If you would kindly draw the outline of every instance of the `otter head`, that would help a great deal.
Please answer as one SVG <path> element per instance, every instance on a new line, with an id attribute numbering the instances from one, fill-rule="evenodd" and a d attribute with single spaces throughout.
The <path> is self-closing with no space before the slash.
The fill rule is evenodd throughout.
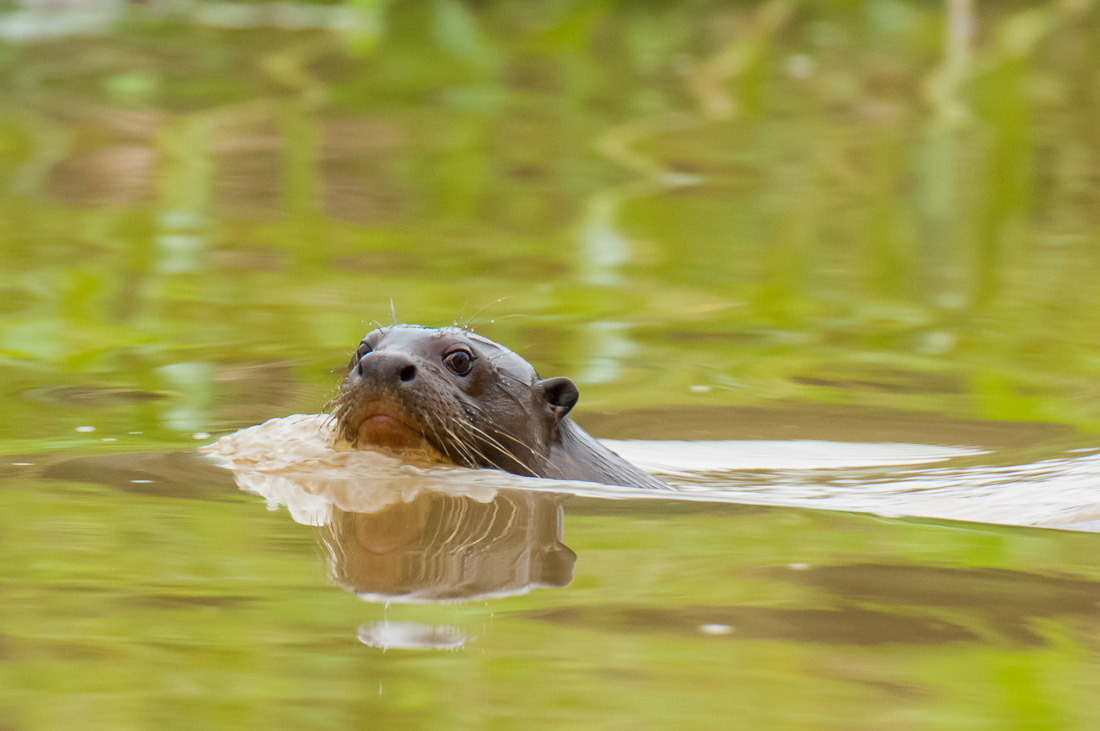
<path id="1" fill-rule="evenodd" d="M 394 449 L 431 449 L 453 463 L 470 467 L 493 467 L 517 474 L 540 476 L 558 435 L 558 425 L 578 400 L 578 388 L 567 378 L 541 379 L 533 367 L 519 355 L 482 336 L 454 327 L 434 329 L 411 325 L 396 325 L 371 331 L 362 341 L 352 360 L 332 411 L 337 423 L 337 438 L 355 447 L 384 447 Z"/>

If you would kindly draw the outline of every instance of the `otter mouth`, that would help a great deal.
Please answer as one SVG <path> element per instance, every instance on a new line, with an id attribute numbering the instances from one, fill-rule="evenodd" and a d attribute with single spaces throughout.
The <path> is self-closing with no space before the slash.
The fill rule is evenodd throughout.
<path id="1" fill-rule="evenodd" d="M 431 448 L 430 444 L 420 431 L 408 425 L 399 419 L 387 413 L 376 413 L 365 416 L 354 429 L 357 445 L 370 445 L 402 450 Z"/>
<path id="2" fill-rule="evenodd" d="M 420 420 L 406 408 L 389 395 L 369 392 L 353 392 L 344 396 L 336 405 L 333 413 L 338 425 L 338 440 L 348 443 L 351 447 L 378 447 L 398 451 L 410 450 L 436 452 L 436 448 L 426 437 L 423 429 L 417 426 Z"/>

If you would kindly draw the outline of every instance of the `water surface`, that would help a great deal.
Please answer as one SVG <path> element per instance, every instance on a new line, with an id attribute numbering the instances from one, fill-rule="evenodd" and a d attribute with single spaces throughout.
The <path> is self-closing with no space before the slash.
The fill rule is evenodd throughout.
<path id="1" fill-rule="evenodd" d="M 1100 564 L 1095 529 L 1100 410 L 1097 10 L 1092 3 L 870 2 L 514 3 L 37 3 L 0 3 L 0 669 L 0 726 L 7 728 L 728 728 L 734 718 L 747 728 L 1095 728 Z M 284 470 L 275 481 L 209 463 L 195 448 L 247 426 L 324 408 L 359 337 L 392 313 L 402 322 L 466 323 L 523 354 L 546 376 L 569 375 L 580 385 L 579 423 L 680 488 L 660 497 L 581 485 L 541 484 L 491 473 L 348 471 Z"/>

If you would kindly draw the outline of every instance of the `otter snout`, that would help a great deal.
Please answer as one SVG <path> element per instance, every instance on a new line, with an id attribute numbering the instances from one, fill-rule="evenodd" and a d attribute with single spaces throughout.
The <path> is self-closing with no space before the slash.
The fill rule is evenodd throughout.
<path id="1" fill-rule="evenodd" d="M 393 389 L 412 382 L 417 378 L 418 368 L 415 362 L 407 355 L 395 352 L 371 352 L 359 359 L 352 371 L 352 377 L 367 382 L 376 387 Z"/>
<path id="2" fill-rule="evenodd" d="M 422 419 L 417 403 L 419 399 L 416 389 L 424 379 L 417 376 L 423 375 L 413 357 L 399 352 L 369 352 L 358 358 L 347 375 L 335 413 L 344 439 L 354 445 L 370 445 L 395 449 L 433 449 L 420 430 Z"/>

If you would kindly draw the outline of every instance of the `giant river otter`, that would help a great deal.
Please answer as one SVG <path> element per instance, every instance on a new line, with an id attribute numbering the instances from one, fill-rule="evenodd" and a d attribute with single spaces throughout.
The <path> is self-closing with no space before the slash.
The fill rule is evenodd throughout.
<path id="1" fill-rule="evenodd" d="M 568 377 L 541 379 L 533 367 L 519 355 L 482 336 L 457 327 L 433 328 L 405 324 L 379 328 L 367 334 L 353 357 L 333 409 L 337 437 L 353 446 L 369 445 L 397 449 L 428 449 L 456 464 L 473 468 L 496 468 L 519 475 L 584 481 L 636 487 L 664 488 L 668 486 L 607 449 L 566 416 L 578 400 L 578 389 Z"/>

